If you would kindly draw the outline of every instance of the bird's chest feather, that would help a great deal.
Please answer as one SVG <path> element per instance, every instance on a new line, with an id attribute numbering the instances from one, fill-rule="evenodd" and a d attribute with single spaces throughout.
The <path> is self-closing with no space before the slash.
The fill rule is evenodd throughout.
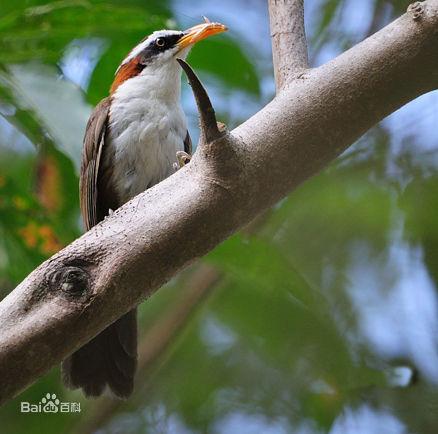
<path id="1" fill-rule="evenodd" d="M 112 181 L 119 197 L 123 203 L 155 184 L 161 181 L 173 173 L 173 165 L 176 161 L 176 152 L 184 149 L 184 141 L 187 131 L 187 126 L 184 114 L 180 106 L 179 102 L 162 100 L 146 95 L 142 97 L 134 97 L 123 100 L 113 101 L 110 113 L 110 127 L 106 145 L 111 156 L 113 169 Z"/>

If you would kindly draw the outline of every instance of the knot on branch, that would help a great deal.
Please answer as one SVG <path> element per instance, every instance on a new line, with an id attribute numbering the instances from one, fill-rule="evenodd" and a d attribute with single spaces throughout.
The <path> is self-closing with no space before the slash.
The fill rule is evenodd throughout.
<path id="1" fill-rule="evenodd" d="M 90 287 L 89 281 L 90 281 L 88 272 L 82 268 L 75 266 L 64 266 L 53 272 L 49 279 L 50 286 L 53 291 L 61 290 L 63 292 L 71 296 L 78 297 L 89 291 Z"/>
<path id="2" fill-rule="evenodd" d="M 422 16 L 424 12 L 424 3 L 422 2 L 414 2 L 408 6 L 407 12 L 411 14 L 413 19 L 415 20 L 419 20 Z"/>

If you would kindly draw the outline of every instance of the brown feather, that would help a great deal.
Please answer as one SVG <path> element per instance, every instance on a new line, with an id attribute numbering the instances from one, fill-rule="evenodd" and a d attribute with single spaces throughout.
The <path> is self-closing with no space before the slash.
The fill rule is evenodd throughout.
<path id="1" fill-rule="evenodd" d="M 184 141 L 184 150 L 187 154 L 192 155 L 192 141 L 188 130 L 185 138 Z"/>
<path id="2" fill-rule="evenodd" d="M 80 206 L 85 227 L 88 230 L 99 222 L 104 216 L 99 215 L 98 210 L 98 176 L 102 153 L 104 145 L 110 106 L 110 98 L 105 98 L 95 108 L 88 122 L 84 139 L 82 157 L 80 179 Z"/>
<path id="3" fill-rule="evenodd" d="M 81 387 L 87 396 L 100 396 L 107 385 L 115 395 L 121 398 L 126 398 L 133 392 L 134 378 L 137 361 L 137 335 L 136 308 L 126 314 L 109 326 L 102 332 L 64 361 L 62 367 L 63 380 L 68 387 L 75 388 Z M 114 190 L 111 177 L 112 158 L 104 144 L 107 137 L 111 99 L 107 97 L 97 105 L 88 122 L 84 139 L 80 178 L 80 205 L 84 223 L 87 231 L 106 217 L 110 209 L 114 210 L 121 205 Z"/>

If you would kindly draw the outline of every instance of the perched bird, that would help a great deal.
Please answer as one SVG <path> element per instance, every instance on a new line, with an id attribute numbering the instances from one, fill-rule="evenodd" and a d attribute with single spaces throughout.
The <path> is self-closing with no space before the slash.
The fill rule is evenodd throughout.
<path id="1" fill-rule="evenodd" d="M 165 30 L 156 31 L 135 46 L 118 68 L 108 96 L 97 105 L 88 122 L 84 139 L 80 179 L 80 204 L 84 223 L 87 231 L 110 213 L 138 194 L 172 174 L 178 150 L 191 154 L 191 142 L 185 117 L 180 104 L 181 70 L 176 58 L 184 59 L 195 43 L 207 37 L 228 30 L 223 24 L 209 22 L 206 18 L 204 22 L 185 31 Z M 62 367 L 64 381 L 69 388 L 82 388 L 87 396 L 100 396 L 107 386 L 116 397 L 125 398 L 132 393 L 137 360 L 137 333 L 136 310 L 132 310 L 119 319 L 64 361 Z"/>

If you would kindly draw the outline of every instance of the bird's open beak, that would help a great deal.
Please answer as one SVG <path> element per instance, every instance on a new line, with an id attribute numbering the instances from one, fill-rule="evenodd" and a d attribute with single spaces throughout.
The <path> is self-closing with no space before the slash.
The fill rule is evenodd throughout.
<path id="1" fill-rule="evenodd" d="M 206 38 L 213 35 L 227 31 L 228 29 L 226 26 L 220 23 L 212 22 L 205 22 L 188 29 L 184 32 L 184 36 L 178 41 L 177 45 L 180 51 L 181 50 Z"/>

